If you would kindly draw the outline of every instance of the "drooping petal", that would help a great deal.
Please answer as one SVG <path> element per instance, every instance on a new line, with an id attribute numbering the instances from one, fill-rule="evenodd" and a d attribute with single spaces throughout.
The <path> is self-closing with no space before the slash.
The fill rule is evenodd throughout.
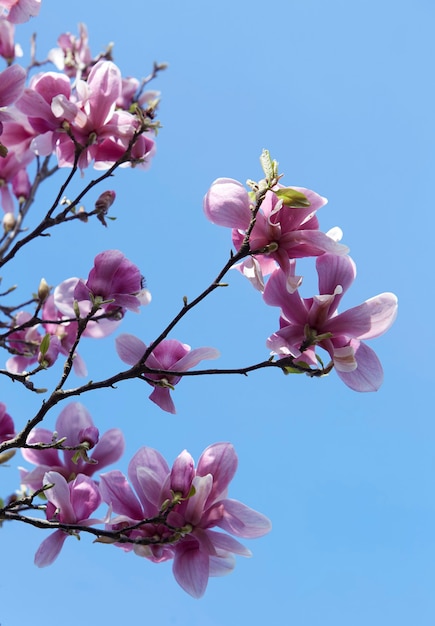
<path id="1" fill-rule="evenodd" d="M 164 387 L 156 386 L 152 393 L 150 394 L 149 399 L 152 401 L 163 410 L 172 414 L 176 414 L 176 409 L 170 393 L 170 389 L 168 387 Z"/>
<path id="2" fill-rule="evenodd" d="M 60 530 L 57 530 L 47 537 L 40 545 L 34 557 L 34 562 L 36 566 L 41 568 L 52 564 L 59 554 L 68 534 Z"/>
<path id="3" fill-rule="evenodd" d="M 215 547 L 219 549 L 246 557 L 252 557 L 252 552 L 242 544 L 238 541 L 229 535 L 225 533 L 209 530 L 205 530 L 206 533 Z"/>
<path id="4" fill-rule="evenodd" d="M 219 551 L 217 555 L 210 555 L 209 560 L 209 577 L 218 577 L 226 575 L 232 572 L 235 567 L 236 562 L 235 558 L 233 554 L 229 552 L 221 552 Z"/>
<path id="5" fill-rule="evenodd" d="M 209 555 L 201 551 L 197 543 L 192 541 L 180 544 L 176 549 L 173 566 L 173 573 L 176 580 L 181 587 L 188 593 L 195 598 L 200 598 L 205 592 L 207 586 L 209 574 Z"/>
<path id="6" fill-rule="evenodd" d="M 224 504 L 224 513 L 222 518 L 216 524 L 230 533 L 243 538 L 257 538 L 262 536 L 271 530 L 271 522 L 266 516 L 248 507 L 242 503 L 236 500 L 227 499 L 221 502 Z"/>
<path id="7" fill-rule="evenodd" d="M 383 371 L 382 366 L 377 356 L 373 350 L 365 344 L 353 339 L 350 343 L 354 350 L 355 358 L 357 362 L 357 368 L 350 372 L 345 372 L 337 369 L 337 374 L 346 385 L 352 389 L 359 392 L 370 392 L 377 391 L 383 383 Z"/>

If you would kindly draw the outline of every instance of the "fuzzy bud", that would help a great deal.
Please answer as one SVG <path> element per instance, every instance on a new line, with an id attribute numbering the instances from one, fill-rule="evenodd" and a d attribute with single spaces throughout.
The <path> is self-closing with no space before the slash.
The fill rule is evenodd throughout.
<path id="1" fill-rule="evenodd" d="M 13 213 L 11 212 L 6 212 L 3 217 L 3 229 L 5 234 L 11 231 L 15 227 L 16 223 L 16 219 Z"/>
<path id="2" fill-rule="evenodd" d="M 48 297 L 50 293 L 50 288 L 47 283 L 45 279 L 46 278 L 42 278 L 39 284 L 38 290 L 37 293 L 38 298 L 41 304 L 45 302 L 45 301 Z"/>

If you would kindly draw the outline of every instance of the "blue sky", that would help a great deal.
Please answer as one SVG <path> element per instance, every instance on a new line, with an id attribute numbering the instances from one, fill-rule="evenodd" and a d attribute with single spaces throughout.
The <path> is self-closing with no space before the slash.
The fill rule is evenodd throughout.
<path id="1" fill-rule="evenodd" d="M 158 566 L 113 548 L 70 539 L 52 567 L 38 571 L 32 559 L 43 532 L 10 523 L 2 528 L 1 626 L 20 626 L 24 619 L 37 626 L 53 619 L 66 626 L 82 621 L 110 626 L 131 621 L 184 626 L 226 626 L 282 623 L 300 626 L 433 625 L 435 618 L 435 431 L 433 415 L 433 371 L 422 356 L 433 353 L 434 329 L 427 311 L 433 307 L 431 264 L 434 218 L 432 183 L 435 170 L 434 7 L 430 0 L 367 2 L 279 0 L 272 5 L 256 2 L 163 1 L 157 4 L 76 1 L 63 11 L 55 0 L 43 0 L 40 17 L 18 30 L 17 39 L 25 50 L 29 33 L 38 31 L 38 54 L 42 58 L 61 32 L 75 32 L 79 21 L 87 23 L 94 55 L 113 40 L 115 60 L 125 75 L 146 76 L 154 60 L 170 63 L 153 86 L 162 91 L 158 152 L 149 171 L 121 171 L 110 184 L 118 196 L 112 212 L 118 218 L 107 230 L 94 223 L 61 227 L 50 239 L 33 243 L 5 273 L 2 284 L 19 283 L 23 300 L 44 275 L 52 286 L 71 275 L 86 276 L 98 251 L 117 247 L 141 267 L 154 301 L 137 316 L 127 315 L 122 331 L 135 333 L 148 344 L 179 309 L 184 295 L 191 299 L 210 283 L 228 257 L 231 244 L 229 230 L 208 224 L 202 213 L 202 197 L 217 176 L 260 179 L 259 154 L 266 147 L 280 163 L 286 184 L 309 187 L 330 200 L 318 215 L 324 231 L 339 224 L 358 268 L 358 277 L 342 304 L 347 308 L 386 290 L 397 293 L 400 306 L 398 320 L 388 334 L 370 343 L 385 366 L 385 385 L 375 394 L 358 394 L 345 387 L 334 373 L 324 380 L 282 376 L 278 371 L 254 373 L 248 377 L 184 379 L 173 393 L 178 415 L 167 415 L 149 402 L 143 385 L 130 383 L 83 398 L 101 432 L 114 425 L 125 429 L 128 449 L 119 467 L 125 471 L 129 459 L 141 444 L 158 448 L 170 462 L 186 447 L 196 459 L 209 442 L 233 441 L 239 456 L 239 470 L 229 493 L 272 518 L 273 531 L 262 539 L 246 542 L 255 555 L 249 560 L 240 558 L 232 575 L 211 580 L 204 599 L 196 602 L 177 587 L 168 564 Z M 235 272 L 229 275 L 230 286 L 215 293 L 175 330 L 172 336 L 195 347 L 211 344 L 221 351 L 220 367 L 243 366 L 268 358 L 264 339 L 278 327 L 278 310 L 265 306 L 252 287 Z M 112 340 L 84 344 L 81 350 L 93 380 L 119 367 Z M 1 398 L 19 425 L 33 414 L 41 400 L 3 379 Z M 59 175 L 36 200 L 34 214 L 41 215 L 64 174 Z M 304 262 L 306 297 L 315 292 L 314 262 Z M 2 473 L 2 493 L 15 489 L 16 463 Z M 52 426 L 59 411 L 54 410 L 47 423 Z"/>

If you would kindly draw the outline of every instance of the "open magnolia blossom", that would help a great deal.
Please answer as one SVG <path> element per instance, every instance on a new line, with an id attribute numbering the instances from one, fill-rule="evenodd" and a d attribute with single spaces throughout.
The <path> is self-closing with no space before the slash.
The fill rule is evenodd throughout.
<path id="1" fill-rule="evenodd" d="M 391 293 L 383 293 L 368 300 L 360 305 L 338 314 L 337 309 L 342 297 L 356 277 L 356 266 L 350 257 L 325 254 L 315 260 L 319 279 L 319 295 L 311 298 L 302 298 L 297 291 L 290 294 L 286 288 L 286 282 L 284 274 L 278 270 L 273 273 L 265 288 L 264 299 L 267 304 L 281 307 L 280 329 L 268 338 L 267 345 L 277 356 L 290 355 L 307 364 L 317 366 L 316 347 L 321 347 L 329 353 L 337 373 L 346 385 L 357 391 L 376 391 L 383 382 L 383 369 L 376 354 L 362 340 L 378 337 L 390 328 L 397 316 L 397 297 Z"/>
<path id="2" fill-rule="evenodd" d="M 79 473 L 90 477 L 121 458 L 125 447 L 124 437 L 120 429 L 114 428 L 107 430 L 101 437 L 87 409 L 80 402 L 74 402 L 69 404 L 62 410 L 57 419 L 54 432 L 44 428 L 35 428 L 30 434 L 27 440 L 29 444 L 49 444 L 56 440 L 64 439 L 63 445 L 68 447 L 77 448 L 76 450 L 62 450 L 62 459 L 57 449 L 50 448 L 42 449 L 23 449 L 22 453 L 25 460 L 35 465 L 35 469 L 30 471 L 20 468 L 21 483 L 35 491 L 43 486 L 44 475 L 49 471 L 54 471 L 62 475 L 68 482 L 74 479 Z"/>
<path id="3" fill-rule="evenodd" d="M 44 486 L 53 485 L 45 491 L 48 502 L 46 513 L 47 519 L 68 524 L 78 524 L 82 526 L 91 526 L 102 521 L 97 518 L 90 518 L 91 514 L 97 509 L 101 502 L 101 497 L 98 487 L 92 479 L 82 474 L 78 475 L 73 481 L 69 482 L 59 473 L 55 471 L 49 471 L 44 474 L 43 481 Z M 68 533 L 61 530 L 56 530 L 43 541 L 36 552 L 34 562 L 39 567 L 49 566 L 58 556 L 65 541 L 70 534 L 78 534 L 73 532 Z"/>
<path id="4" fill-rule="evenodd" d="M 316 214 L 317 210 L 326 204 L 327 200 L 313 191 L 300 187 L 292 187 L 291 191 L 296 193 L 299 201 L 295 200 L 295 206 L 287 206 L 276 192 L 285 188 L 277 184 L 273 190 L 267 191 L 256 216 L 256 221 L 249 238 L 250 253 L 263 250 L 265 252 L 254 254 L 236 267 L 262 292 L 264 288 L 264 277 L 279 266 L 289 279 L 294 276 L 290 260 L 303 257 L 318 256 L 326 252 L 331 252 L 338 255 L 348 253 L 348 248 L 319 230 L 319 224 Z M 239 251 L 252 218 L 252 203 L 248 193 L 241 183 L 233 179 L 219 178 L 212 184 L 204 199 L 203 207 L 207 218 L 214 223 L 231 228 L 234 247 Z"/>
<path id="5" fill-rule="evenodd" d="M 108 250 L 97 255 L 94 260 L 94 265 L 86 282 L 79 280 L 74 290 L 74 299 L 78 301 L 89 301 L 93 304 L 99 303 L 105 313 L 118 309 L 139 312 L 139 307 L 149 304 L 151 297 L 149 291 L 143 288 L 143 280 L 139 268 L 125 257 L 122 252 L 115 250 Z"/>
<path id="6" fill-rule="evenodd" d="M 266 517 L 238 501 L 227 498 L 228 486 L 237 469 L 237 457 L 232 445 L 228 443 L 219 443 L 209 446 L 202 454 L 195 469 L 191 455 L 185 450 L 178 456 L 171 469 L 158 451 L 147 447 L 141 448 L 134 456 L 129 464 L 128 475 L 135 492 L 121 472 L 113 471 L 102 475 L 100 488 L 104 500 L 116 515 L 105 528 L 121 530 L 131 539 L 162 538 L 162 544 L 117 544 L 122 548 L 157 563 L 173 559 L 173 572 L 177 581 L 185 591 L 197 599 L 205 593 L 209 576 L 220 576 L 228 573 L 235 567 L 234 554 L 250 557 L 251 552 L 230 535 L 243 538 L 258 538 L 270 531 L 271 523 Z M 162 519 L 139 525 L 133 530 L 126 529 L 142 520 L 157 518 L 163 515 Z M 227 532 L 215 531 L 215 527 Z M 166 510 L 170 513 L 163 517 Z"/>
<path id="7" fill-rule="evenodd" d="M 178 372 L 184 372 L 194 367 L 201 361 L 205 359 L 214 359 L 219 357 L 219 351 L 210 347 L 205 347 L 193 349 L 189 346 L 173 339 L 161 341 L 145 361 L 145 366 L 153 369 Z M 180 381 L 180 376 L 168 374 L 145 373 L 144 375 L 148 383 L 155 387 L 149 398 L 161 408 L 170 413 L 176 413 L 175 407 L 169 391 Z M 147 347 L 140 339 L 132 335 L 125 333 L 116 338 L 116 347 L 118 354 L 122 360 L 130 365 L 136 365 L 145 354 Z"/>
<path id="8" fill-rule="evenodd" d="M 78 331 L 77 313 L 82 319 L 91 314 L 94 319 L 88 320 L 82 336 L 93 338 L 103 338 L 114 332 L 127 310 L 139 313 L 139 307 L 147 305 L 151 300 L 151 293 L 143 287 L 143 280 L 139 268 L 129 260 L 118 250 L 107 250 L 97 255 L 94 260 L 94 265 L 86 281 L 73 277 L 62 282 L 54 289 L 54 293 L 44 297 L 43 312 L 44 324 L 30 324 L 32 317 L 27 311 L 19 311 L 12 322 L 13 331 L 8 338 L 8 349 L 14 355 L 9 358 L 6 364 L 8 371 L 15 373 L 24 372 L 32 365 L 38 362 L 45 367 L 52 366 L 60 354 L 68 355 L 76 340 Z M 86 376 L 87 372 L 86 365 L 76 350 L 74 353 L 73 366 L 77 375 Z M 41 353 L 41 347 L 44 337 L 43 330 L 49 337 L 48 345 Z"/>

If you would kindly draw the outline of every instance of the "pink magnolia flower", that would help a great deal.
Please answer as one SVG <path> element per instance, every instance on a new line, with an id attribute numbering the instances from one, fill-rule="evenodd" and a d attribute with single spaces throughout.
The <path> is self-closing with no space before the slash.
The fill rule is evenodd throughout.
<path id="1" fill-rule="evenodd" d="M 148 304 L 151 299 L 149 291 L 143 288 L 143 280 L 139 268 L 130 261 L 118 250 L 108 250 L 97 255 L 94 260 L 94 265 L 86 282 L 79 280 L 74 291 L 74 298 L 78 301 L 90 301 L 94 303 L 100 301 L 103 309 L 106 313 L 120 308 L 121 310 L 127 309 L 139 313 L 139 306 Z"/>
<path id="2" fill-rule="evenodd" d="M 46 318 L 56 319 L 74 320 L 61 324 L 65 331 L 56 331 L 62 337 L 63 332 L 66 332 L 65 346 L 68 350 L 71 347 L 70 340 L 76 337 L 77 322 L 75 322 L 76 314 L 74 304 L 76 300 L 74 295 L 77 285 L 82 280 L 76 277 L 72 277 L 63 281 L 54 289 L 53 296 L 53 303 L 56 314 L 52 315 L 48 313 Z M 106 337 L 114 332 L 121 322 L 121 317 L 99 318 L 104 312 L 104 307 L 95 313 L 95 319 L 88 322 L 85 330 L 82 336 L 97 339 Z M 91 302 L 88 294 L 87 299 L 78 303 L 80 315 L 82 318 L 87 316 L 91 309 Z M 55 329 L 52 327 L 48 332 L 55 333 Z M 51 325 L 45 324 L 47 330 Z"/>
<path id="3" fill-rule="evenodd" d="M 0 402 L 0 443 L 12 439 L 15 435 L 15 430 L 13 421 L 10 415 L 6 411 L 6 405 Z"/>
<path id="4" fill-rule="evenodd" d="M 125 444 L 122 432 L 118 428 L 109 429 L 100 438 L 98 429 L 94 425 L 91 415 L 83 405 L 76 401 L 67 405 L 58 416 L 55 427 L 56 439 L 66 438 L 64 445 L 69 447 L 82 446 L 83 454 L 77 454 L 77 451 L 63 450 L 60 455 L 58 450 L 51 448 L 41 450 L 33 449 L 23 449 L 22 453 L 25 460 L 37 466 L 33 471 L 21 470 L 21 482 L 34 490 L 41 488 L 43 479 L 45 473 L 52 470 L 61 474 L 67 481 L 71 481 L 79 474 L 91 477 L 97 471 L 117 461 L 123 455 Z M 36 428 L 30 434 L 27 441 L 31 444 L 53 442 L 54 433 L 44 428 Z M 88 456 L 87 450 L 93 450 Z"/>
<path id="5" fill-rule="evenodd" d="M 110 61 L 101 60 L 93 66 L 86 81 L 79 80 L 76 85 L 77 99 L 76 103 L 61 95 L 52 101 L 52 110 L 57 118 L 68 122 L 76 143 L 84 147 L 80 155 L 78 164 L 81 169 L 86 168 L 93 160 L 95 169 L 106 169 L 124 155 L 135 133 L 139 129 L 140 123 L 137 117 L 129 112 L 116 110 L 116 103 L 122 92 L 122 79 L 120 69 Z M 68 136 L 59 136 L 56 150 L 60 166 L 72 166 L 75 160 L 75 145 Z M 145 159 L 150 156 L 154 146 L 154 141 L 143 133 L 135 143 L 132 157 L 135 161 Z"/>
<path id="6" fill-rule="evenodd" d="M 121 472 L 113 471 L 102 475 L 100 488 L 103 499 L 118 516 L 111 520 L 107 528 L 119 530 L 146 519 L 151 519 L 163 514 L 168 503 L 174 505 L 167 517 L 168 526 L 163 523 L 151 522 L 124 533 L 132 539 L 161 538 L 163 545 L 117 544 L 122 548 L 157 563 L 174 558 L 173 573 L 180 586 L 192 596 L 198 598 L 204 594 L 210 576 L 220 576 L 230 572 L 235 567 L 234 554 L 251 557 L 251 552 L 227 533 L 244 538 L 258 538 L 271 530 L 271 523 L 266 517 L 238 501 L 227 498 L 228 486 L 237 468 L 237 457 L 232 445 L 228 443 L 218 443 L 210 446 L 203 452 L 195 469 L 193 459 L 187 451 L 180 453 L 171 470 L 158 451 L 144 446 L 134 456 L 129 464 L 128 475 L 137 496 Z M 213 527 L 217 527 L 227 532 L 215 531 Z"/>
<path id="7" fill-rule="evenodd" d="M 61 35 L 58 39 L 59 48 L 51 49 L 48 55 L 48 59 L 60 70 L 64 72 L 71 78 L 80 78 L 83 72 L 92 63 L 92 58 L 88 42 L 88 34 L 86 25 L 79 22 L 79 36 L 77 37 L 68 32 Z"/>
<path id="8" fill-rule="evenodd" d="M 72 101 L 71 83 L 67 75 L 55 72 L 47 72 L 37 74 L 31 78 L 29 86 L 25 90 L 15 106 L 28 117 L 29 123 L 34 130 L 36 135 L 32 143 L 32 148 L 37 155 L 49 156 L 56 148 L 59 142 L 66 141 L 74 145 L 72 141 L 65 132 L 65 124 L 67 120 L 65 115 L 59 115 L 54 104 L 60 99 L 65 103 L 69 103 L 70 117 L 73 112 L 78 114 L 77 107 Z"/>
<path id="9" fill-rule="evenodd" d="M 39 331 L 39 325 L 35 325 L 23 329 L 17 330 L 10 334 L 7 339 L 8 345 L 8 349 L 15 354 L 6 361 L 6 368 L 9 372 L 16 373 L 20 373 L 26 371 L 29 366 L 37 362 L 39 353 L 40 344 L 43 338 Z M 15 317 L 13 323 L 13 327 L 19 327 L 32 319 L 32 315 L 24 311 L 20 311 Z"/>
<path id="10" fill-rule="evenodd" d="M 0 15 L 6 15 L 6 19 L 15 24 L 23 23 L 27 21 L 32 17 L 38 16 L 41 4 L 41 0 L 1 0 L 0 5 Z"/>
<path id="11" fill-rule="evenodd" d="M 219 351 L 210 347 L 197 348 L 192 350 L 190 346 L 173 339 L 164 340 L 154 349 L 145 362 L 146 366 L 153 369 L 178 372 L 184 372 L 196 366 L 201 360 L 218 358 Z M 180 381 L 181 377 L 176 375 L 147 373 L 143 375 L 149 383 L 155 387 L 149 398 L 161 408 L 170 413 L 176 413 L 175 407 L 169 391 Z M 116 348 L 119 356 L 126 364 L 133 365 L 138 363 L 146 352 L 147 346 L 138 338 L 129 334 L 121 334 L 116 340 Z M 159 384 L 152 384 L 152 380 Z"/>
<path id="12" fill-rule="evenodd" d="M 327 200 L 309 189 L 293 187 L 295 191 L 303 194 L 309 203 L 309 207 L 292 207 L 284 205 L 282 200 L 272 191 L 267 192 L 256 218 L 256 222 L 251 234 L 249 242 L 251 251 L 269 248 L 267 253 L 254 255 L 237 266 L 240 271 L 249 278 L 254 286 L 262 291 L 264 287 L 264 276 L 268 275 L 278 266 L 283 270 L 287 277 L 292 278 L 291 260 L 302 257 L 317 256 L 327 252 L 338 254 L 348 253 L 347 247 L 337 243 L 333 238 L 320 231 L 316 211 L 326 204 Z M 237 180 L 222 178 L 214 181 L 204 199 L 204 211 L 208 219 L 216 224 L 232 228 L 233 243 L 238 251 L 243 241 L 252 216 L 250 197 L 245 188 Z M 281 185 L 277 185 L 275 191 L 281 189 Z"/>
<path id="13" fill-rule="evenodd" d="M 77 524 L 83 526 L 89 526 L 102 522 L 98 519 L 89 517 L 101 505 L 101 498 L 98 487 L 89 477 L 80 474 L 73 481 L 68 483 L 62 475 L 55 471 L 49 471 L 44 475 L 43 485 L 54 485 L 44 492 L 48 501 L 46 512 L 47 520 L 56 521 L 67 524 Z M 79 535 L 77 531 L 73 533 L 57 530 L 43 541 L 36 552 L 34 562 L 39 567 L 44 567 L 49 565 L 57 558 L 66 539 L 71 534 Z"/>
<path id="14" fill-rule="evenodd" d="M 301 298 L 298 292 L 289 293 L 286 287 L 285 275 L 278 270 L 271 275 L 264 292 L 264 299 L 267 304 L 281 307 L 280 329 L 268 338 L 267 345 L 275 354 L 292 356 L 311 365 L 317 365 L 316 346 L 320 346 L 328 352 L 339 376 L 347 386 L 357 391 L 375 391 L 381 386 L 383 379 L 382 367 L 375 353 L 362 340 L 380 336 L 391 327 L 397 314 L 397 297 L 391 293 L 383 293 L 368 300 L 360 305 L 338 314 L 337 309 L 342 297 L 352 283 L 356 275 L 355 265 L 350 257 L 325 254 L 315 260 L 319 279 L 319 295 L 309 298 Z"/>
<path id="15" fill-rule="evenodd" d="M 78 79 L 73 92 L 68 75 L 52 72 L 46 72 L 33 77 L 29 86 L 17 103 L 17 108 L 28 116 L 30 124 L 38 134 L 32 145 L 37 154 L 46 156 L 55 150 L 59 167 L 72 167 L 76 162 L 77 145 L 81 147 L 78 165 L 83 171 L 93 161 L 96 169 L 105 169 L 124 156 L 129 145 L 140 125 L 139 118 L 127 111 L 116 111 L 116 103 L 121 94 L 122 84 L 121 72 L 115 64 L 109 61 L 101 60 L 92 67 L 86 80 Z M 134 163 L 148 161 L 154 150 L 154 142 L 149 133 L 140 135 L 135 143 L 131 152 L 131 158 Z"/>

